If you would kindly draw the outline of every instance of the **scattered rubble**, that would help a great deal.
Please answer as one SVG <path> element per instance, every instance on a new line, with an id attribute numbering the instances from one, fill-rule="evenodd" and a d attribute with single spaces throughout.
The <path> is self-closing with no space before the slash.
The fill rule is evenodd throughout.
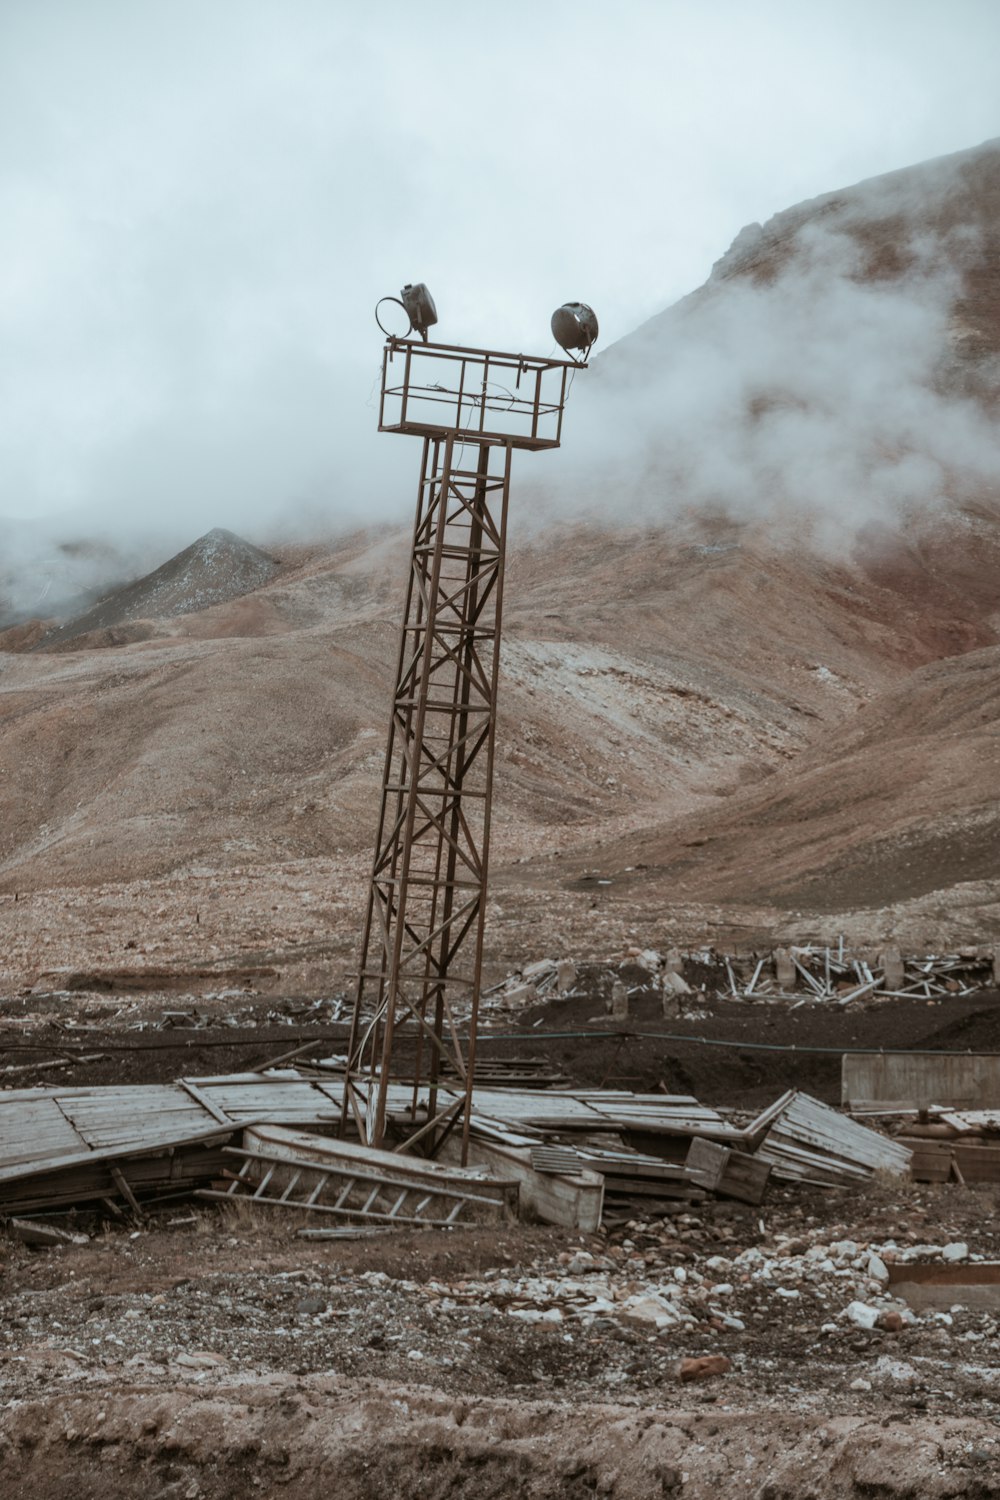
<path id="1" fill-rule="evenodd" d="M 670 997 L 715 993 L 740 1002 L 847 1003 L 864 1000 L 917 997 L 965 997 L 1000 983 L 1000 948 L 976 946 L 948 954 L 915 955 L 904 959 L 897 948 L 850 951 L 842 938 L 835 948 L 812 943 L 774 949 L 772 953 L 726 954 L 711 948 L 667 951 L 633 946 L 605 959 L 569 960 L 542 959 L 516 970 L 485 993 L 482 1008 L 486 1015 L 530 1008 L 543 999 L 572 999 L 593 989 L 596 976 L 611 1018 L 626 1020 L 630 995 L 649 988 L 662 992 L 666 1016 L 671 1014 Z"/>

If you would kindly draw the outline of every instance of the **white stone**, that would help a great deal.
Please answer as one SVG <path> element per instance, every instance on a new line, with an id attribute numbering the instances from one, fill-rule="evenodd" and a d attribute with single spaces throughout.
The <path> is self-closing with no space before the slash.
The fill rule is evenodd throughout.
<path id="1" fill-rule="evenodd" d="M 956 1263 L 964 1260 L 968 1258 L 968 1245 L 963 1242 L 952 1242 L 945 1246 L 942 1251 L 942 1256 L 945 1261 L 951 1263 Z"/>
<path id="2" fill-rule="evenodd" d="M 662 964 L 662 958 L 658 951 L 653 949 L 648 949 L 639 953 L 633 961 L 639 967 L 652 974 L 658 972 Z"/>
<path id="3" fill-rule="evenodd" d="M 663 973 L 662 980 L 664 989 L 676 994 L 690 994 L 694 992 L 691 987 L 680 974 L 668 971 Z"/>
<path id="4" fill-rule="evenodd" d="M 919 1378 L 918 1372 L 912 1364 L 883 1355 L 877 1360 L 872 1368 L 872 1375 L 877 1378 L 890 1380 L 897 1383 L 915 1383 Z"/>
<path id="5" fill-rule="evenodd" d="M 678 1321 L 676 1313 L 662 1300 L 653 1296 L 632 1296 L 625 1302 L 623 1309 L 624 1316 L 631 1321 L 642 1323 L 651 1323 L 658 1329 L 669 1327 Z"/>
<path id="6" fill-rule="evenodd" d="M 867 1267 L 867 1271 L 868 1275 L 881 1282 L 888 1282 L 889 1278 L 889 1274 L 888 1269 L 881 1257 L 872 1251 L 868 1256 Z"/>
<path id="7" fill-rule="evenodd" d="M 558 964 L 557 973 L 557 988 L 560 993 L 565 993 L 575 988 L 578 977 L 578 972 L 575 964 L 569 960 L 563 960 Z"/>
<path id="8" fill-rule="evenodd" d="M 860 1328 L 870 1330 L 874 1328 L 879 1315 L 878 1310 L 859 1301 L 854 1301 L 845 1309 L 843 1315 Z"/>
<path id="9" fill-rule="evenodd" d="M 587 1314 L 597 1316 L 606 1316 L 615 1312 L 616 1308 L 614 1302 L 598 1296 L 594 1301 L 588 1304 L 580 1310 L 583 1314 Z"/>

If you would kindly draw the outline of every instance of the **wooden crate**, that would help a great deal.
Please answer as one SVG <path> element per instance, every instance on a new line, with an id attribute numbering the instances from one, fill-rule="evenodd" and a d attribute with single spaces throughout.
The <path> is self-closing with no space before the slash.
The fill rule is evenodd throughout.
<path id="1" fill-rule="evenodd" d="M 946 1182 L 953 1174 L 959 1180 L 967 1182 L 1000 1182 L 1000 1145 L 963 1141 L 959 1139 L 939 1140 L 916 1137 L 899 1137 L 900 1142 L 910 1147 L 913 1153 L 910 1171 L 914 1180 L 925 1182 Z"/>
<path id="2" fill-rule="evenodd" d="M 763 1199 L 771 1172 L 771 1164 L 752 1156 L 701 1138 L 696 1138 L 691 1142 L 686 1161 L 687 1173 L 695 1183 L 716 1193 L 758 1205 Z"/>
<path id="3" fill-rule="evenodd" d="M 910 1174 L 914 1181 L 938 1183 L 947 1181 L 951 1175 L 952 1155 L 952 1145 L 951 1141 L 899 1136 L 898 1140 L 912 1151 Z"/>

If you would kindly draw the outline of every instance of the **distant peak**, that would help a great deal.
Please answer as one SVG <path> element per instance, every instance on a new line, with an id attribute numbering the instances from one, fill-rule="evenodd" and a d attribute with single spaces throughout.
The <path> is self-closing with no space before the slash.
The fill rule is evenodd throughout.
<path id="1" fill-rule="evenodd" d="M 213 528 L 153 571 L 104 597 L 96 606 L 48 634 L 41 647 L 47 649 L 95 630 L 108 630 L 130 622 L 166 619 L 199 611 L 236 599 L 268 583 L 280 569 L 277 560 L 241 537 L 225 528 Z"/>
<path id="2" fill-rule="evenodd" d="M 241 548 L 249 548 L 255 551 L 259 550 L 254 545 L 230 530 L 216 527 L 211 529 L 193 543 L 194 546 L 200 546 L 204 544 L 216 544 L 223 543 Z"/>

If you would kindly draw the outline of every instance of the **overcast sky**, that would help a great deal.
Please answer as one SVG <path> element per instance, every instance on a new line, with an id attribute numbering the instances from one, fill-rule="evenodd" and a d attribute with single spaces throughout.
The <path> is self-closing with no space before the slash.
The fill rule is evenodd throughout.
<path id="1" fill-rule="evenodd" d="M 0 0 L 0 515 L 148 518 L 194 534 L 218 523 L 251 532 L 287 514 L 337 520 L 409 506 L 415 444 L 375 435 L 370 395 L 381 344 L 371 307 L 408 280 L 427 280 L 438 302 L 441 339 L 548 353 L 550 311 L 566 298 L 592 303 L 606 344 L 700 283 L 741 227 L 817 193 L 1000 135 L 1000 5 L 992 0 L 574 0 L 505 0 L 504 4 L 225 0 Z"/>

